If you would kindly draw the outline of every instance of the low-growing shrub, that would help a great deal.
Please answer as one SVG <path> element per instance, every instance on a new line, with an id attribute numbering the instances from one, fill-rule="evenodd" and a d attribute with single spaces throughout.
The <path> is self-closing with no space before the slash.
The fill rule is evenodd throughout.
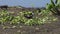
<path id="1" fill-rule="evenodd" d="M 10 24 L 20 24 L 23 23 L 27 25 L 40 25 L 45 23 L 48 23 L 52 21 L 56 21 L 57 18 L 54 17 L 55 17 L 50 15 L 50 11 L 49 10 L 42 10 L 40 13 L 41 13 L 41 16 L 38 18 L 38 16 L 35 17 L 35 16 L 33 16 L 33 15 L 35 15 L 35 14 L 40 14 L 38 12 L 33 14 L 31 11 L 23 11 L 23 12 L 19 12 L 19 13 L 17 13 L 17 16 L 14 16 L 10 13 L 8 11 L 2 11 L 0 12 L 0 23 L 4 24 L 3 23 L 6 23 L 9 22 Z M 26 16 L 29 15 L 32 18 L 28 19 L 25 17 L 25 14 Z M 32 15 L 32 16 L 31 16 Z M 33 18 L 34 17 L 34 18 Z"/>

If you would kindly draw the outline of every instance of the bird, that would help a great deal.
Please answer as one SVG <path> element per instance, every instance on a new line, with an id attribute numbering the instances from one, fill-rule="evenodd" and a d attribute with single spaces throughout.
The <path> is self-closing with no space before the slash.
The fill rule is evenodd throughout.
<path id="1" fill-rule="evenodd" d="M 33 18 L 33 14 L 31 13 L 29 14 L 24 14 L 24 17 L 29 19 Z"/>

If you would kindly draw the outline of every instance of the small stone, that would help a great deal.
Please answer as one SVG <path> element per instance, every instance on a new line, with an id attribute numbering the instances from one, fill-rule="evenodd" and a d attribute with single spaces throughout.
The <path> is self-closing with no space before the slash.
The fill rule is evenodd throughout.
<path id="1" fill-rule="evenodd" d="M 22 26 L 19 27 L 22 28 Z"/>
<path id="2" fill-rule="evenodd" d="M 14 28 L 16 28 L 16 26 L 11 27 Z"/>
<path id="3" fill-rule="evenodd" d="M 19 29 L 17 32 L 21 32 Z"/>
<path id="4" fill-rule="evenodd" d="M 39 30 L 38 26 L 36 29 L 37 30 Z"/>

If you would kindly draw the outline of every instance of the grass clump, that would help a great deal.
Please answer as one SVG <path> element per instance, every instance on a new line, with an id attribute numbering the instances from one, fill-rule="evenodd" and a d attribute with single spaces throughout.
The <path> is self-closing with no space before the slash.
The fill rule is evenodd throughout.
<path id="1" fill-rule="evenodd" d="M 22 23 L 26 25 L 40 25 L 46 23 L 48 23 L 52 21 L 56 21 L 58 19 L 56 18 L 52 15 L 51 11 L 47 10 L 41 10 L 41 12 L 39 14 L 37 11 L 37 14 L 34 10 L 34 12 L 28 11 L 23 11 L 16 14 L 18 15 L 14 16 L 13 16 L 11 12 L 5 11 L 0 11 L 0 23 L 3 23 L 1 24 L 9 22 L 11 24 L 21 24 Z M 39 17 L 38 18 L 38 16 L 39 16 Z"/>

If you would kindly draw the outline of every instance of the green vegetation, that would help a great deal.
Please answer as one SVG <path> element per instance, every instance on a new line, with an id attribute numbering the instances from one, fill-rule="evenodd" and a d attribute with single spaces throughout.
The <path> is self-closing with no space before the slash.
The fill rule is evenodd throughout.
<path id="1" fill-rule="evenodd" d="M 43 12 L 39 13 L 38 14 L 39 15 L 40 14 L 39 18 L 37 15 L 36 16 L 35 18 L 34 15 L 34 14 L 37 14 L 37 13 L 34 12 L 34 13 L 33 13 L 29 11 L 26 11 L 20 12 L 16 15 L 18 16 L 16 16 L 11 15 L 15 13 L 11 13 L 7 11 L 0 11 L 0 23 L 2 24 L 10 22 L 8 23 L 13 24 L 18 24 L 23 23 L 27 25 L 38 25 L 46 23 L 50 23 L 52 21 L 56 21 L 57 18 L 53 17 L 55 16 L 50 15 L 51 12 L 47 10 L 40 10 Z M 33 16 L 32 15 L 33 18 L 31 18 L 29 19 L 24 16 L 25 14 L 30 16 L 31 13 Z M 50 16 L 51 16 L 51 17 L 50 18 Z"/>
<path id="2" fill-rule="evenodd" d="M 6 10 L 4 10 L 0 11 L 0 24 L 8 23 L 9 22 L 11 24 L 21 24 L 22 23 L 26 25 L 40 25 L 46 23 L 50 23 L 58 20 L 57 19 L 53 14 L 58 15 L 60 15 L 60 11 L 58 10 L 60 6 L 59 7 L 58 0 L 56 0 L 55 4 L 53 1 L 54 0 L 51 0 L 51 3 L 49 4 L 47 4 L 47 6 L 45 10 L 41 10 L 40 14 L 39 11 L 40 10 L 35 10 L 34 12 L 27 10 L 17 13 L 17 15 L 16 16 L 12 15 L 15 13 L 13 12 L 9 12 Z"/>
<path id="3" fill-rule="evenodd" d="M 55 4 L 53 0 L 51 0 L 51 3 L 49 5 L 47 2 L 47 6 L 46 9 L 49 10 L 56 15 L 60 15 L 60 11 L 58 10 L 60 7 L 60 3 L 59 5 L 58 0 L 55 1 Z"/>

